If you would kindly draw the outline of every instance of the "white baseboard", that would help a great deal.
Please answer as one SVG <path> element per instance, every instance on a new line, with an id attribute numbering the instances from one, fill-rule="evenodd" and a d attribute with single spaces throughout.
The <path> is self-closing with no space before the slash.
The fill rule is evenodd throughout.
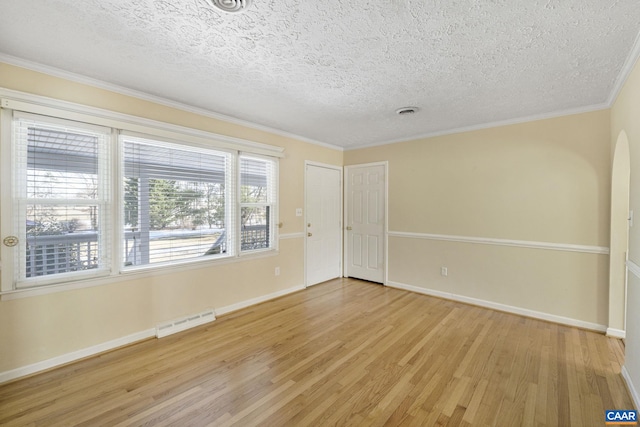
<path id="1" fill-rule="evenodd" d="M 634 385 L 630 376 L 625 366 L 623 366 L 621 372 L 622 375 L 626 383 L 628 389 L 635 404 L 635 409 L 640 409 L 640 396 Z M 631 408 L 624 408 L 627 409 L 633 409 Z"/>
<path id="2" fill-rule="evenodd" d="M 618 329 L 612 328 L 607 328 L 606 333 L 607 336 L 610 337 L 620 339 L 625 339 L 626 337 L 626 331 Z"/>
<path id="3" fill-rule="evenodd" d="M 155 337 L 157 332 L 156 327 L 123 337 L 80 350 L 58 356 L 50 359 L 14 369 L 9 371 L 0 372 L 0 384 L 19 378 L 33 374 L 101 353 L 140 341 L 148 338 Z M 300 285 L 248 300 L 224 307 L 219 308 L 215 310 L 215 315 L 219 315 L 224 314 L 244 308 L 295 292 L 305 289 L 305 285 Z"/>
<path id="4" fill-rule="evenodd" d="M 257 304 L 289 294 L 295 292 L 306 289 L 304 285 L 301 285 L 286 289 L 262 296 L 251 299 L 227 306 L 215 309 L 216 316 L 222 315 L 248 307 Z"/>
<path id="5" fill-rule="evenodd" d="M 607 326 L 551 314 L 522 308 L 469 297 L 461 295 L 413 286 L 391 281 L 387 281 L 387 286 L 423 294 L 483 307 L 505 312 L 552 322 L 565 325 L 606 333 Z"/>
<path id="6" fill-rule="evenodd" d="M 15 379 L 59 366 L 123 346 L 131 344 L 148 338 L 155 337 L 156 329 L 153 328 L 93 346 L 62 355 L 46 360 L 4 372 L 0 372 L 0 384 Z"/>

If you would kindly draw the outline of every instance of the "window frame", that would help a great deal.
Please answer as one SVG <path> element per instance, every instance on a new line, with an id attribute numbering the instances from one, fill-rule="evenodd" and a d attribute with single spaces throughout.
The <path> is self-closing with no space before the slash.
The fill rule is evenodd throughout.
<path id="1" fill-rule="evenodd" d="M 266 206 L 270 207 L 269 224 L 268 222 L 270 240 L 269 238 L 270 247 L 265 248 L 242 250 L 241 221 L 237 221 L 236 234 L 238 240 L 236 246 L 237 252 L 240 256 L 244 256 L 256 253 L 279 249 L 278 242 L 278 231 L 279 181 L 279 162 L 275 161 L 271 158 L 250 153 L 240 152 L 237 157 L 237 199 L 236 218 L 241 218 L 242 210 L 243 207 L 253 207 Z M 268 198 L 273 200 L 263 203 L 250 203 L 242 202 L 242 196 L 241 192 L 242 184 L 242 177 L 241 179 L 242 169 L 241 164 L 242 158 L 253 159 L 268 162 L 272 162 L 271 167 L 271 172 L 272 176 L 267 178 L 275 188 L 273 190 L 274 194 L 270 194 Z M 269 192 L 273 191 L 269 188 Z"/>
<path id="2" fill-rule="evenodd" d="M 226 195 L 224 200 L 234 201 L 236 191 L 234 178 L 236 159 L 238 152 L 230 150 L 200 147 L 156 137 L 152 135 L 132 135 L 128 132 L 120 132 L 118 139 L 118 148 L 121 152 L 118 162 L 121 171 L 118 175 L 119 180 L 118 187 L 121 192 L 124 187 L 125 175 L 125 160 L 124 145 L 127 138 L 133 138 L 127 142 L 138 143 L 141 139 L 143 144 L 171 149 L 179 147 L 186 147 L 185 151 L 201 152 L 205 154 L 222 155 L 229 156 L 228 162 L 224 161 L 229 170 L 225 170 L 225 188 Z M 202 262 L 233 257 L 237 256 L 234 243 L 236 235 L 227 235 L 227 247 L 231 248 L 230 252 L 204 258 L 190 258 L 159 263 L 151 263 L 127 266 L 122 262 L 125 261 L 118 256 L 118 267 L 123 274 L 131 271 L 167 267 L 174 265 L 187 264 L 194 262 Z M 119 254 L 123 254 L 124 238 L 124 193 L 117 199 L 120 204 L 118 222 L 120 229 L 118 240 L 120 247 Z M 225 224 L 230 224 L 231 229 L 235 231 L 236 218 L 233 217 L 236 212 L 234 204 L 225 202 Z M 227 205 L 233 209 L 226 209 Z"/>
<path id="3" fill-rule="evenodd" d="M 23 223 L 25 218 L 23 210 L 31 204 L 37 204 L 38 198 L 28 196 L 27 178 L 24 183 L 18 182 L 17 173 L 28 173 L 29 165 L 26 153 L 18 153 L 18 149 L 27 151 L 28 147 L 23 141 L 16 143 L 17 124 L 21 121 L 36 123 L 34 127 L 53 130 L 66 128 L 72 131 L 92 133 L 101 136 L 97 142 L 96 159 L 97 197 L 83 201 L 62 197 L 46 198 L 43 204 L 75 206 L 88 206 L 95 205 L 100 208 L 99 224 L 97 232 L 98 250 L 100 268 L 30 277 L 26 276 L 26 257 L 13 256 L 14 289 L 28 289 L 58 283 L 66 278 L 78 279 L 108 276 L 112 270 L 113 244 L 108 226 L 112 219 L 113 204 L 114 200 L 111 187 L 114 180 L 110 168 L 113 157 L 111 139 L 113 132 L 111 128 L 66 120 L 17 112 L 12 114 L 11 129 L 12 161 L 11 165 L 13 182 L 12 195 L 13 208 L 11 214 L 13 218 L 13 230 L 20 241 L 16 247 L 18 251 L 26 251 L 27 233 Z M 26 163 L 20 164 L 23 157 Z"/>
<path id="4" fill-rule="evenodd" d="M 110 165 L 111 179 L 109 183 L 111 228 L 104 233 L 111 239 L 111 270 L 108 274 L 97 277 L 81 277 L 73 273 L 71 277 L 60 277 L 69 273 L 54 274 L 61 278 L 39 286 L 17 288 L 15 258 L 19 256 L 15 249 L 2 245 L 1 251 L 2 261 L 0 300 L 5 300 L 113 283 L 138 277 L 145 277 L 242 261 L 247 259 L 278 255 L 278 216 L 279 196 L 278 173 L 279 158 L 284 157 L 284 148 L 227 136 L 130 115 L 0 88 L 0 152 L 2 164 L 1 172 L 2 182 L 0 189 L 3 199 L 0 222 L 3 238 L 15 232 L 13 206 L 7 200 L 13 200 L 13 191 L 15 187 L 14 168 L 9 160 L 14 158 L 13 125 L 13 111 L 21 112 L 77 122 L 92 126 L 111 128 L 110 148 Z M 119 136 L 123 134 L 208 150 L 230 152 L 236 169 L 232 172 L 235 194 L 239 194 L 239 178 L 236 173 L 242 153 L 254 157 L 263 157 L 274 161 L 275 207 L 272 217 L 272 244 L 270 248 L 241 253 L 238 248 L 234 254 L 217 257 L 202 257 L 162 264 L 154 264 L 128 269 L 123 265 L 123 239 L 124 191 L 123 149 Z M 236 225 L 231 242 L 239 246 L 240 236 Z M 240 208 L 235 204 L 235 224 L 239 224 Z"/>

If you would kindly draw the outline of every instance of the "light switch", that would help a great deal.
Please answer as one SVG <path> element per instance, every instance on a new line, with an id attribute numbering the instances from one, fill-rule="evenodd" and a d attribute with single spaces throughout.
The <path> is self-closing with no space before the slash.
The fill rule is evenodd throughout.
<path id="1" fill-rule="evenodd" d="M 302 216 L 302 208 L 297 208 L 296 211 L 296 216 L 298 217 Z"/>

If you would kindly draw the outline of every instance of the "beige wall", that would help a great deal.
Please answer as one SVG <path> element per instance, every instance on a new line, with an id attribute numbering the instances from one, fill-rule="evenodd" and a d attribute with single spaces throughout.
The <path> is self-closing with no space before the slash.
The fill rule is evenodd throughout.
<path id="1" fill-rule="evenodd" d="M 175 272 L 88 288 L 0 302 L 0 373 L 84 349 L 155 327 L 158 323 L 201 311 L 206 308 L 221 308 L 304 284 L 303 269 L 303 238 L 280 240 L 280 250 L 277 256 Z M 295 216 L 295 208 L 303 207 L 304 160 L 310 160 L 337 165 L 342 165 L 342 152 L 182 111 L 134 98 L 0 63 L 0 87 L 64 100 L 226 135 L 279 146 L 285 148 L 285 158 L 280 161 L 280 220 L 283 224 L 281 234 L 304 232 L 303 219 Z M 281 275 L 276 277 L 273 270 L 278 265 L 281 269 Z"/>
<path id="2" fill-rule="evenodd" d="M 629 229 L 629 259 L 637 265 L 640 265 L 640 224 L 638 220 L 640 212 L 640 64 L 636 64 L 619 95 L 611 110 L 611 140 L 614 145 L 623 130 L 628 137 L 631 163 L 630 204 L 630 209 L 635 212 L 635 225 Z M 632 387 L 635 386 L 636 398 L 640 392 L 640 312 L 640 279 L 630 271 L 628 275 L 626 322 L 626 351 L 625 366 L 632 381 Z"/>
<path id="3" fill-rule="evenodd" d="M 609 244 L 610 155 L 609 110 L 588 113 L 345 152 L 345 165 L 389 160 L 389 231 L 394 231 L 605 247 Z M 389 240 L 389 281 L 501 304 L 603 326 L 608 323 L 608 255 L 451 242 L 392 236 Z M 448 277 L 440 276 L 440 266 L 448 266 Z"/>
<path id="4" fill-rule="evenodd" d="M 22 91 L 283 147 L 286 157 L 280 162 L 280 206 L 281 234 L 304 232 L 303 217 L 295 217 L 295 209 L 303 206 L 304 160 L 339 165 L 389 160 L 389 230 L 396 231 L 607 247 L 609 242 L 610 156 L 611 122 L 631 123 L 630 116 L 638 117 L 638 71 L 634 73 L 635 89 L 626 89 L 617 104 L 619 112 L 602 111 L 345 152 L 337 151 L 187 112 L 0 63 L 0 87 Z M 0 302 L 0 373 L 100 344 L 154 327 L 157 323 L 212 307 L 224 307 L 303 284 L 303 239 L 280 240 L 280 254 L 272 257 L 164 274 L 78 290 Z M 608 317 L 608 256 L 595 254 L 393 237 L 389 238 L 389 279 L 401 284 L 473 298 L 597 325 L 606 325 Z M 441 265 L 449 267 L 449 277 L 439 276 Z M 640 129 L 635 129 L 629 136 L 639 143 Z M 635 252 L 640 262 L 640 239 L 638 235 Z M 281 266 L 281 276 L 273 275 L 274 267 Z M 635 209 L 640 212 L 640 198 Z"/>

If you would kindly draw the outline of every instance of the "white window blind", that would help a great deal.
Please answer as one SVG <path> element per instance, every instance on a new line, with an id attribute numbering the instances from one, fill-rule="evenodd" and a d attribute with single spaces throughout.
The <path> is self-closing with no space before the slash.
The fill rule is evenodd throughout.
<path id="1" fill-rule="evenodd" d="M 224 152 L 130 136 L 122 135 L 124 170 L 123 257 L 125 267 L 167 263 L 205 257 L 216 257 L 233 255 L 234 249 L 233 240 L 235 219 L 234 199 L 232 154 Z"/>
<path id="2" fill-rule="evenodd" d="M 240 166 L 240 247 L 243 252 L 274 248 L 274 226 L 277 213 L 275 208 L 276 198 L 276 176 L 277 162 L 272 159 L 241 155 L 239 160 Z"/>
<path id="3" fill-rule="evenodd" d="M 46 293 L 54 289 L 44 285 L 61 285 L 60 290 L 106 282 L 86 280 L 98 277 L 113 276 L 131 270 L 215 259 L 277 248 L 277 171 L 281 148 L 139 119 L 100 110 L 95 117 L 83 107 L 72 108 L 66 104 L 47 106 L 50 100 L 41 99 L 35 104 L 3 98 L 0 119 L 2 123 L 2 197 L 12 202 L 3 205 L 2 226 L 7 236 L 17 236 L 18 245 L 14 247 L 3 246 L 2 293 L 38 288 L 37 293 Z"/>
<path id="4" fill-rule="evenodd" d="M 25 114 L 15 114 L 13 122 L 14 142 L 14 213 L 15 229 L 20 242 L 16 250 L 25 256 L 14 256 L 17 287 L 31 287 L 58 281 L 65 277 L 73 278 L 109 274 L 111 248 L 108 231 L 110 222 L 109 165 L 108 143 L 110 135 L 109 129 L 72 122 Z"/>

